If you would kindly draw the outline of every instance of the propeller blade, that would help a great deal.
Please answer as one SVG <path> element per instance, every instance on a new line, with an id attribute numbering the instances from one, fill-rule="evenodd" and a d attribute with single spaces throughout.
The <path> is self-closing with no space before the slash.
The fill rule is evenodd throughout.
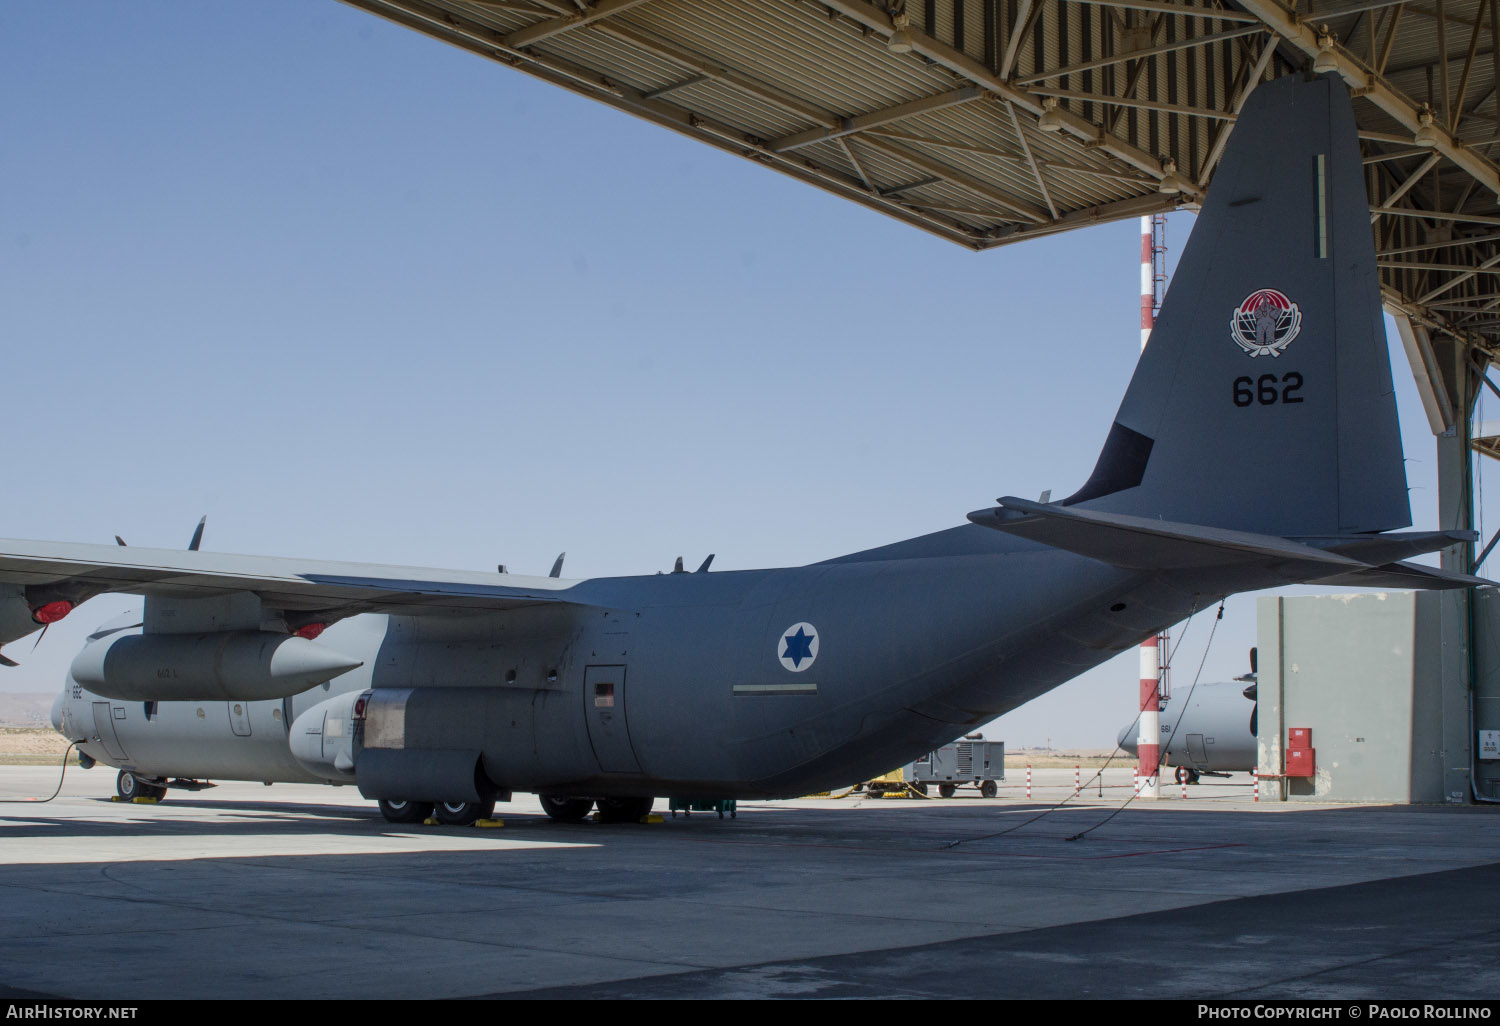
<path id="1" fill-rule="evenodd" d="M 189 551 L 198 551 L 202 541 L 206 520 L 206 514 L 200 520 L 194 532 L 188 548 Z"/>
<path id="2" fill-rule="evenodd" d="M 8 667 L 15 667 L 19 666 L 19 663 L 12 659 L 0 653 L 0 665 Z"/>
<path id="3" fill-rule="evenodd" d="M 685 572 L 684 567 L 684 561 L 682 556 L 677 556 L 674 565 L 673 574 Z"/>
<path id="4" fill-rule="evenodd" d="M 564 550 L 556 559 L 548 576 L 552 578 L 559 578 L 561 573 L 566 553 Z"/>
<path id="5" fill-rule="evenodd" d="M 700 573 L 707 572 L 711 563 L 712 563 L 716 555 L 712 553 L 708 555 L 695 572 Z"/>
<path id="6" fill-rule="evenodd" d="M 121 536 L 115 534 L 114 538 L 118 546 L 122 547 L 126 547 L 126 543 Z"/>

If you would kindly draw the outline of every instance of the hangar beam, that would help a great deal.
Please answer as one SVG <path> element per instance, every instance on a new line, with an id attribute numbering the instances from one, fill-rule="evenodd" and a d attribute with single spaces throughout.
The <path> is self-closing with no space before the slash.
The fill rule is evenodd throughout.
<path id="1" fill-rule="evenodd" d="M 1384 294 L 1418 324 L 1486 358 L 1500 349 L 1500 306 L 1489 296 L 1500 245 L 1492 228 L 1500 223 L 1500 104 L 1495 87 L 1500 51 L 1500 0 L 1317 0 L 1058 0 L 760 0 L 753 4 L 701 4 L 686 0 L 346 0 L 351 4 L 632 113 L 979 251 L 1074 227 L 1196 203 L 1210 183 L 1245 99 L 1264 81 L 1293 74 L 1337 73 L 1353 90 Z"/>

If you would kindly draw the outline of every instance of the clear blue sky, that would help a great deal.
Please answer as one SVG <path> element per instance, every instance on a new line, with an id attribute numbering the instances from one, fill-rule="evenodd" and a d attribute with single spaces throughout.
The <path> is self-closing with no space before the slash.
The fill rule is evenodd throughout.
<path id="1" fill-rule="evenodd" d="M 206 549 L 536 573 L 567 549 L 567 577 L 650 573 L 717 552 L 716 570 L 799 564 L 950 526 L 1002 494 L 1066 493 L 1087 477 L 1138 355 L 1138 223 L 1132 220 L 977 255 L 865 209 L 330 0 L 62 0 L 0 7 L 0 210 L 0 313 L 7 384 L 4 537 L 180 546 L 206 512 Z M 1137 668 L 1133 651 L 999 722 L 988 733 L 1009 742 L 1104 747 L 1132 716 Z M 54 628 L 34 655 L 27 640 L 6 649 L 24 665 L 0 678 L 4 690 L 55 690 L 81 636 L 126 601 L 102 597 Z M 1417 525 L 1436 527 L 1430 440 L 1398 347 L 1397 364 Z M 1241 673 L 1254 632 L 1253 597 L 1232 601 L 1204 679 Z M 1178 682 L 1192 679 L 1209 627 L 1203 616 L 1178 656 Z M 1170 240 L 1179 251 L 1191 218 L 1175 215 Z"/>

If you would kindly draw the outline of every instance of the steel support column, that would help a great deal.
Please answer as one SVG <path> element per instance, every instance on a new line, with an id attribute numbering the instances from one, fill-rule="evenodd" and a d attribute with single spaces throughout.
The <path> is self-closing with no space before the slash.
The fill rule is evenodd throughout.
<path id="1" fill-rule="evenodd" d="M 1448 802 L 1468 802 L 1471 788 L 1470 692 L 1473 685 L 1474 628 L 1469 589 L 1440 592 L 1440 629 L 1441 647 L 1439 680 L 1422 699 L 1432 713 L 1433 743 L 1439 744 L 1443 759 L 1443 794 Z M 1442 528 L 1468 530 L 1473 528 L 1472 452 L 1470 448 L 1471 426 L 1477 392 L 1465 342 L 1439 335 L 1430 340 L 1441 377 L 1441 384 L 1456 415 L 1454 432 L 1436 437 L 1438 475 L 1439 523 Z M 1442 568 L 1467 573 L 1471 570 L 1475 554 L 1473 543 L 1462 543 L 1441 551 Z"/>

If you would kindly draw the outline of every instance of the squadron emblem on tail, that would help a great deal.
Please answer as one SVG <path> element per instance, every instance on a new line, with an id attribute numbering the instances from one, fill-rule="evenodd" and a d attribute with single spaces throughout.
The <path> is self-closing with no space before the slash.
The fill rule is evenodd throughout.
<path id="1" fill-rule="evenodd" d="M 1301 313 L 1297 305 L 1281 292 L 1273 289 L 1261 289 L 1252 293 L 1236 308 L 1231 319 L 1231 338 L 1252 358 L 1267 355 L 1277 357 L 1300 333 Z"/>

